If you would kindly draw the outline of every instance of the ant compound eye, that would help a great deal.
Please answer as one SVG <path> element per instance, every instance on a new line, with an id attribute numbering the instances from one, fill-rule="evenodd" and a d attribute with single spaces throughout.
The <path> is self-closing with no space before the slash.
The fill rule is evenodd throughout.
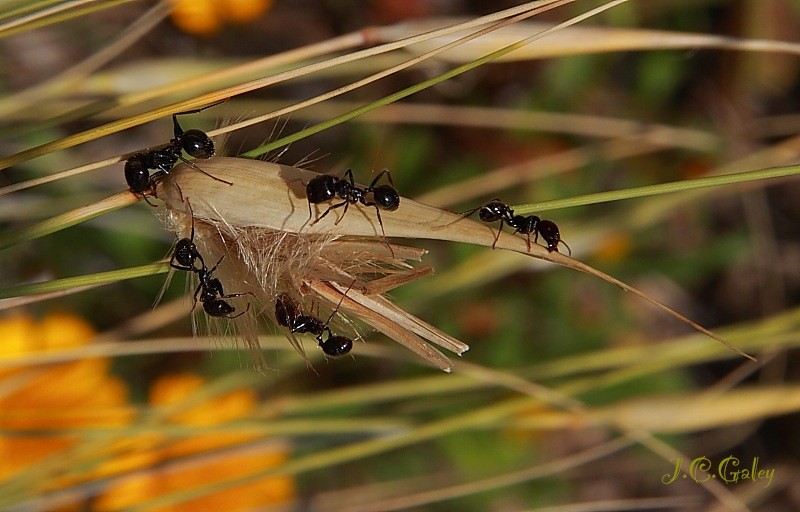
<path id="1" fill-rule="evenodd" d="M 182 148 L 190 155 L 196 158 L 205 159 L 214 156 L 215 152 L 215 147 L 213 142 L 205 132 L 194 129 L 190 129 L 180 136 L 180 143 Z"/>
<path id="2" fill-rule="evenodd" d="M 376 204 L 382 209 L 389 211 L 394 211 L 399 207 L 400 199 L 399 195 L 395 189 L 388 185 L 380 185 L 374 189 L 373 193 Z"/>

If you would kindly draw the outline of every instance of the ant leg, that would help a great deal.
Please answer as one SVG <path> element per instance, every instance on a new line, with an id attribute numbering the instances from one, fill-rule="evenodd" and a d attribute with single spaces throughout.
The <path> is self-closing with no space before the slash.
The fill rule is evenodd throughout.
<path id="1" fill-rule="evenodd" d="M 230 319 L 234 319 L 239 317 L 243 315 L 248 312 L 252 304 L 248 303 L 246 309 L 238 314 L 237 314 L 233 316 L 225 316 L 225 318 Z"/>
<path id="2" fill-rule="evenodd" d="M 198 300 L 198 296 L 201 290 L 202 285 L 202 281 L 197 287 L 193 295 L 193 305 L 190 311 L 190 314 L 194 311 L 197 305 Z"/>
<path id="3" fill-rule="evenodd" d="M 330 211 L 340 207 L 342 206 L 346 206 L 345 213 L 347 209 L 347 205 L 349 205 L 349 201 L 345 200 L 344 201 L 335 205 L 330 206 L 325 212 L 312 223 L 312 225 L 317 223 L 318 222 L 327 215 Z M 338 224 L 338 221 L 335 223 Z"/>
<path id="4" fill-rule="evenodd" d="M 332 336 L 332 333 L 327 323 L 323 326 L 322 330 L 315 338 L 320 346 L 324 343 L 323 338 L 322 340 L 323 335 L 327 332 L 329 340 Z"/>
<path id="5" fill-rule="evenodd" d="M 217 269 L 219 265 L 224 259 L 227 255 L 228 254 L 223 254 L 211 270 L 207 272 L 208 276 L 211 277 L 211 274 Z"/>
<path id="6" fill-rule="evenodd" d="M 391 246 L 386 239 L 385 231 L 383 226 L 379 208 L 376 203 L 371 203 L 366 206 L 375 206 L 376 210 L 376 215 L 381 229 L 384 242 L 389 250 L 393 258 L 396 256 Z"/>
<path id="7" fill-rule="evenodd" d="M 241 296 L 248 295 L 255 297 L 255 296 L 256 295 L 251 292 L 244 292 L 240 293 L 228 294 L 223 294 L 219 296 L 219 298 L 224 299 L 233 298 Z"/>
<path id="8" fill-rule="evenodd" d="M 222 179 L 215 176 L 203 170 L 198 166 L 191 161 L 188 160 L 181 155 L 179 157 L 181 161 L 182 161 L 194 169 L 215 180 L 228 185 L 232 187 L 233 183 Z"/>
<path id="9" fill-rule="evenodd" d="M 170 262 L 170 267 L 176 269 L 176 270 L 187 271 L 187 272 L 196 270 L 194 269 L 196 268 L 189 266 L 185 266 L 175 263 L 173 263 L 174 257 L 174 255 Z"/>
<path id="10" fill-rule="evenodd" d="M 368 188 L 368 190 L 371 190 L 380 178 L 384 175 L 386 175 L 391 186 L 394 187 L 394 184 L 389 170 L 388 169 L 384 169 L 373 179 Z"/>
<path id="11" fill-rule="evenodd" d="M 344 217 L 346 213 L 348 210 L 350 202 L 347 199 L 344 203 L 344 209 L 342 215 L 339 217 L 337 219 L 334 223 L 334 225 L 338 225 Z"/>
<path id="12" fill-rule="evenodd" d="M 497 234 L 495 238 L 493 243 L 492 248 L 495 249 L 497 241 L 499 240 L 500 233 L 502 232 L 502 228 L 504 223 L 504 219 L 502 218 L 501 217 L 500 222 L 500 223 Z"/>
<path id="13" fill-rule="evenodd" d="M 136 194 L 141 196 L 141 198 L 145 200 L 149 206 L 156 208 L 157 208 L 157 205 L 153 204 L 148 198 L 146 194 L 142 193 L 140 194 Z"/>
<path id="14" fill-rule="evenodd" d="M 433 228 L 435 230 L 441 229 L 445 228 L 470 216 L 482 208 L 484 205 L 475 208 L 459 214 L 459 217 L 455 220 L 444 225 Z"/>

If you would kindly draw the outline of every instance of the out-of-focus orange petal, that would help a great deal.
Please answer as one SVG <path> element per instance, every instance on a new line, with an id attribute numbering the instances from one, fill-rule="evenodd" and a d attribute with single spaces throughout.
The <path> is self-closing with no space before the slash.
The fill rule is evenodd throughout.
<path id="1" fill-rule="evenodd" d="M 126 478 L 112 487 L 95 501 L 93 510 L 105 512 L 123 509 L 153 498 L 164 493 L 163 481 L 159 476 L 157 471 L 148 471 Z M 150 512 L 172 510 L 165 508 L 152 508 Z"/>
<path id="2" fill-rule="evenodd" d="M 30 350 L 30 341 L 34 339 L 35 325 L 33 319 L 26 315 L 12 315 L 0 318 L 0 356 L 27 354 Z"/>
<path id="3" fill-rule="evenodd" d="M 84 345 L 95 336 L 96 332 L 92 326 L 80 317 L 62 313 L 55 313 L 49 315 L 40 322 L 38 326 L 38 330 L 39 342 L 43 348 L 50 349 L 59 349 L 75 347 Z"/>
<path id="4" fill-rule="evenodd" d="M 252 389 L 243 389 L 228 393 L 176 414 L 170 418 L 172 422 L 184 425 L 207 426 L 217 425 L 245 417 L 254 409 L 257 403 L 257 396 Z M 201 377 L 190 374 L 180 374 L 163 377 L 154 383 L 151 393 L 151 405 L 166 405 L 179 403 L 192 395 L 202 388 L 204 381 Z M 232 433 L 230 434 L 200 435 L 187 439 L 177 440 L 165 448 L 165 454 L 170 457 L 209 450 L 248 441 L 256 437 L 252 435 Z"/>
<path id="5" fill-rule="evenodd" d="M 273 4 L 273 0 L 218 0 L 218 10 L 225 19 L 237 23 L 245 23 L 253 20 L 268 10 Z"/>
<path id="6" fill-rule="evenodd" d="M 624 233 L 611 233 L 602 240 L 596 249 L 594 255 L 596 259 L 602 262 L 607 262 L 611 263 L 620 261 L 626 257 L 630 250 L 631 243 L 630 236 Z"/>
<path id="7" fill-rule="evenodd" d="M 293 479 L 289 477 L 271 477 L 218 492 L 208 496 L 176 505 L 173 509 L 176 512 L 192 512 L 198 510 L 248 510 L 265 506 L 288 502 L 294 498 L 295 492 Z M 202 486 L 210 482 L 219 482 L 248 476 L 275 466 L 286 461 L 288 457 L 287 453 L 278 452 L 274 453 L 259 453 L 244 455 L 236 455 L 205 465 L 194 465 L 183 470 L 167 476 L 168 487 L 173 490 Z"/>
<path id="8" fill-rule="evenodd" d="M 114 443 L 107 451 L 109 459 L 94 470 L 87 476 L 92 479 L 97 479 L 154 466 L 160 462 L 161 458 L 156 448 L 163 442 L 165 436 L 155 433 L 146 433 Z"/>
<path id="9" fill-rule="evenodd" d="M 108 375 L 108 360 L 90 359 L 55 366 L 45 370 L 26 386 L 0 399 L 0 406 L 3 410 L 36 408 L 46 410 L 50 409 L 61 410 L 77 407 L 88 407 L 95 404 L 99 406 L 120 404 L 127 401 L 127 389 L 119 380 Z"/>
<path id="10" fill-rule="evenodd" d="M 129 423 L 135 411 L 128 406 L 128 388 L 121 380 L 108 374 L 109 360 L 90 359 L 75 362 L 38 367 L 29 366 L 16 369 L 17 375 L 1 374 L 5 391 L 0 401 L 0 428 L 21 431 L 15 435 L 0 436 L 0 475 L 6 478 L 49 457 L 63 465 L 62 457 L 74 456 L 66 453 L 80 438 L 80 432 L 60 432 L 59 429 L 101 428 Z M 94 329 L 82 319 L 65 314 L 53 314 L 37 324 L 25 316 L 0 321 L 0 352 L 39 352 L 83 345 L 96 335 Z M 42 489 L 52 489 L 65 482 L 76 482 L 73 474 L 69 479 L 55 475 L 42 483 Z"/>
<path id="11" fill-rule="evenodd" d="M 34 339 L 35 327 L 33 319 L 27 315 L 17 314 L 0 318 L 0 361 L 5 356 L 18 356 L 28 353 L 30 340 Z M 19 368 L 0 368 L 0 379 L 7 378 L 25 371 Z"/>
<path id="12" fill-rule="evenodd" d="M 189 34 L 200 36 L 209 36 L 215 34 L 221 28 L 222 22 L 220 15 L 218 13 L 214 0 L 173 0 L 174 7 L 171 14 L 171 18 L 174 24 L 181 30 Z"/>
<path id="13" fill-rule="evenodd" d="M 159 470 L 146 472 L 124 480 L 110 489 L 96 501 L 96 510 L 109 512 L 136 505 L 169 493 L 184 491 L 251 475 L 285 462 L 289 456 L 280 448 L 274 451 L 243 454 L 239 452 L 190 461 L 178 461 Z M 202 510 L 231 512 L 241 510 L 254 510 L 271 505 L 289 502 L 296 496 L 294 481 L 289 477 L 270 477 L 168 507 L 147 509 L 162 512 L 193 512 Z"/>
<path id="14" fill-rule="evenodd" d="M 15 474 L 23 468 L 33 465 L 50 456 L 67 449 L 73 444 L 74 440 L 63 438 L 33 438 L 11 437 L 0 437 L 0 482 Z"/>

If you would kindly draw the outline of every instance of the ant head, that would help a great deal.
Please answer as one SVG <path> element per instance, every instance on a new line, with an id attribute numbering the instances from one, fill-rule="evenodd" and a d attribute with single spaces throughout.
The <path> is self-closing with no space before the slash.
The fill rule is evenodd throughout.
<path id="1" fill-rule="evenodd" d="M 335 176 L 329 175 L 321 175 L 310 180 L 306 187 L 307 196 L 309 203 L 315 204 L 327 201 L 334 198 L 336 194 L 336 190 L 335 186 L 338 180 Z"/>
<path id="2" fill-rule="evenodd" d="M 203 303 L 203 307 L 207 314 L 211 316 L 217 317 L 221 317 L 230 315 L 231 313 L 235 312 L 235 308 L 225 301 L 220 299 L 217 300 L 209 301 Z"/>
<path id="3" fill-rule="evenodd" d="M 213 142 L 209 136 L 203 131 L 195 129 L 190 129 L 180 135 L 178 139 L 183 149 L 190 155 L 196 158 L 205 159 L 214 156 L 215 152 L 215 147 Z"/>
<path id="4" fill-rule="evenodd" d="M 390 185 L 379 185 L 372 190 L 375 203 L 376 203 L 379 208 L 389 211 L 393 211 L 398 209 L 400 201 L 399 193 Z"/>
<path id="5" fill-rule="evenodd" d="M 353 347 L 353 343 L 352 339 L 342 336 L 330 336 L 319 344 L 324 353 L 329 356 L 334 357 L 345 355 L 351 351 Z"/>
<path id="6" fill-rule="evenodd" d="M 514 213 L 507 205 L 496 199 L 494 199 L 480 208 L 479 213 L 479 218 L 484 222 L 494 222 L 501 219 L 508 213 Z"/>
<path id="7" fill-rule="evenodd" d="M 143 193 L 150 187 L 150 174 L 142 157 L 142 155 L 135 155 L 126 161 L 124 171 L 126 182 L 132 192 L 137 193 Z"/>
<path id="8" fill-rule="evenodd" d="M 558 252 L 558 247 L 559 243 L 565 245 L 571 256 L 571 250 L 567 244 L 561 240 L 559 229 L 554 222 L 547 220 L 541 220 L 539 227 L 539 232 L 540 234 L 547 244 L 547 248 L 549 252 Z"/>

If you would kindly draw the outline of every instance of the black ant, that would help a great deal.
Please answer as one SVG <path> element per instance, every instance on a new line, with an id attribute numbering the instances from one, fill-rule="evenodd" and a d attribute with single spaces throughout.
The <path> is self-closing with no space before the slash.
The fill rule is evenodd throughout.
<path id="1" fill-rule="evenodd" d="M 174 126 L 174 137 L 169 143 L 162 147 L 135 154 L 126 160 L 124 171 L 126 181 L 132 193 L 144 195 L 153 185 L 153 178 L 162 174 L 168 174 L 174 165 L 180 160 L 195 169 L 218 181 L 231 185 L 232 183 L 216 177 L 201 169 L 196 165 L 183 157 L 182 151 L 197 159 L 208 159 L 215 155 L 215 146 L 210 137 L 204 132 L 198 129 L 182 130 L 176 116 L 198 113 L 222 102 L 218 102 L 211 105 L 193 110 L 172 114 Z M 155 170 L 156 174 L 150 175 L 150 170 Z"/>
<path id="2" fill-rule="evenodd" d="M 276 298 L 275 309 L 276 320 L 279 324 L 290 329 L 291 333 L 308 333 L 316 335 L 316 339 L 320 347 L 326 355 L 333 357 L 344 355 L 350 352 L 353 346 L 353 340 L 344 336 L 333 335 L 329 327 L 329 323 L 338 309 L 336 308 L 325 323 L 314 317 L 302 314 L 297 303 L 287 293 L 282 293 Z M 323 335 L 327 331 L 327 338 L 323 340 Z"/>
<path id="3" fill-rule="evenodd" d="M 223 317 L 231 319 L 239 317 L 248 311 L 250 307 L 249 302 L 246 310 L 234 316 L 229 316 L 236 311 L 225 299 L 246 295 L 253 295 L 249 292 L 230 294 L 225 294 L 221 281 L 212 275 L 226 255 L 223 255 L 209 271 L 194 241 L 195 232 L 194 225 L 194 220 L 192 216 L 192 228 L 190 238 L 180 239 L 177 243 L 170 262 L 170 266 L 178 270 L 193 272 L 197 275 L 199 283 L 194 293 L 195 306 L 191 307 L 194 311 L 199 295 L 199 301 L 203 304 L 203 308 L 209 316 Z M 200 267 L 196 266 L 196 260 L 200 260 Z"/>
<path id="4" fill-rule="evenodd" d="M 199 283 L 194 293 L 195 305 L 199 294 L 199 301 L 203 304 L 203 308 L 209 316 L 222 317 L 233 319 L 238 317 L 246 313 L 250 307 L 249 302 L 245 311 L 233 316 L 228 316 L 235 312 L 235 308 L 223 299 L 238 297 L 244 295 L 254 295 L 250 292 L 230 294 L 225 294 L 221 281 L 217 278 L 212 277 L 213 273 L 225 257 L 224 254 L 209 271 L 204 265 L 200 268 L 191 267 L 198 277 Z"/>
<path id="5" fill-rule="evenodd" d="M 344 206 L 343 214 L 334 224 L 338 224 L 345 215 L 350 204 L 360 203 L 366 206 L 375 206 L 378 220 L 384 237 L 385 233 L 381 219 L 380 210 L 393 211 L 399 207 L 400 197 L 395 188 L 389 171 L 385 169 L 378 174 L 366 188 L 359 188 L 355 183 L 353 176 L 352 169 L 347 169 L 343 178 L 338 178 L 332 175 L 323 175 L 313 178 L 306 186 L 307 197 L 309 206 L 309 220 L 312 216 L 311 205 L 325 202 L 336 198 L 343 199 L 340 203 L 332 205 L 311 224 L 315 224 L 323 218 L 334 209 Z M 390 184 L 375 185 L 383 175 L 386 175 Z M 372 194 L 372 201 L 367 200 L 368 194 Z"/>
<path id="6" fill-rule="evenodd" d="M 468 217 L 478 210 L 480 220 L 487 223 L 500 221 L 500 225 L 492 246 L 494 250 L 504 223 L 515 229 L 514 233 L 526 234 L 528 253 L 531 249 L 531 234 L 534 234 L 534 244 L 540 235 L 546 243 L 549 252 L 558 252 L 558 243 L 563 244 L 568 250 L 571 257 L 571 248 L 560 237 L 559 229 L 554 222 L 540 219 L 537 215 L 526 216 L 514 214 L 514 210 L 497 198 L 495 198 L 485 204 L 464 213 L 461 218 Z"/>

